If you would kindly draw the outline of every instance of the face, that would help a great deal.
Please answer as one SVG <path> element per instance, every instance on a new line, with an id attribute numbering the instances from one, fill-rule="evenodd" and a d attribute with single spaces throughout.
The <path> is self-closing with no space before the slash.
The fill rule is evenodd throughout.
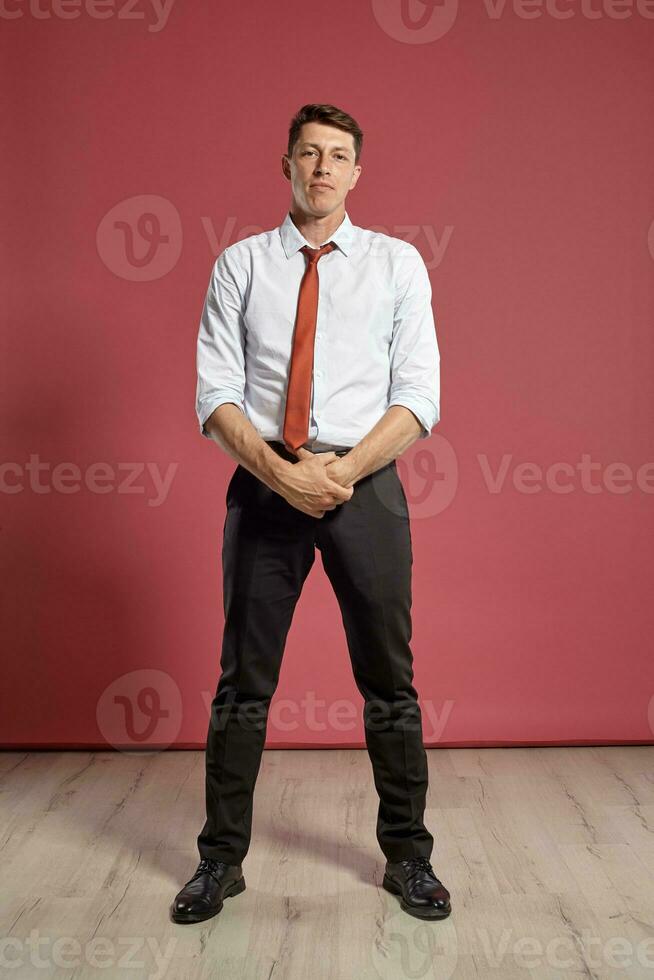
<path id="1" fill-rule="evenodd" d="M 362 167 L 355 164 L 354 138 L 351 134 L 340 129 L 318 122 L 304 123 L 290 159 L 286 154 L 282 158 L 283 173 L 291 182 L 293 203 L 307 213 L 317 216 L 329 215 L 343 204 L 348 193 L 356 184 Z"/>

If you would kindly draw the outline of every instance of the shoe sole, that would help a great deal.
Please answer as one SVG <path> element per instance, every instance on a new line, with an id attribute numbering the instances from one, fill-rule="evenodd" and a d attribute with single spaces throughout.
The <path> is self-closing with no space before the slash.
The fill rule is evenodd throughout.
<path id="1" fill-rule="evenodd" d="M 427 920 L 442 919 L 447 918 L 451 912 L 451 905 L 441 908 L 427 908 L 410 905 L 404 899 L 401 886 L 385 874 L 382 883 L 384 888 L 393 894 L 400 896 L 400 905 L 403 910 L 414 917 Z"/>
<path id="2" fill-rule="evenodd" d="M 176 912 L 171 907 L 171 917 L 174 922 L 181 924 L 194 923 L 204 921 L 215 916 L 222 910 L 225 898 L 233 897 L 241 893 L 245 890 L 246 886 L 244 877 L 241 878 L 232 884 L 226 889 L 218 907 L 212 908 L 200 913 L 187 913 L 187 914 Z"/>

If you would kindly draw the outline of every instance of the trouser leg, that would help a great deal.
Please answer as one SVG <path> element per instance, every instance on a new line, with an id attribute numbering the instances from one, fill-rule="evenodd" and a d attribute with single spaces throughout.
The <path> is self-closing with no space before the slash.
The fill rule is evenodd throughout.
<path id="1" fill-rule="evenodd" d="M 423 821 L 428 785 L 428 768 L 422 733 L 421 713 L 413 680 L 413 658 L 411 648 L 411 575 L 413 563 L 408 506 L 394 461 L 357 482 L 351 499 L 324 516 L 316 531 L 316 544 L 340 605 L 355 681 L 364 699 L 365 736 L 379 800 L 376 834 L 380 847 L 389 861 L 399 861 L 412 856 L 431 856 L 434 840 Z"/>
<path id="2" fill-rule="evenodd" d="M 287 635 L 301 589 L 314 560 L 314 520 L 293 507 L 243 467 L 237 467 L 228 490 L 222 553 L 225 621 L 220 662 L 221 672 L 212 705 L 206 748 L 206 821 L 197 841 L 201 857 L 211 857 L 232 864 L 241 863 L 250 845 L 254 789 L 264 746 L 269 705 L 277 685 Z"/>

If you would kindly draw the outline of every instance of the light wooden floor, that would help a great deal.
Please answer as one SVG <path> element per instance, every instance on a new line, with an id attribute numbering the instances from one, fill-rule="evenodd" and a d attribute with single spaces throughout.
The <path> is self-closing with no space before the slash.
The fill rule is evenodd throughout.
<path id="1" fill-rule="evenodd" d="M 204 819 L 204 753 L 0 753 L 2 820 L 0 832 L 0 976 L 16 977 L 245 978 L 252 980 L 383 978 L 581 978 L 654 978 L 654 747 L 429 750 L 430 790 L 426 822 L 436 841 L 431 863 L 452 894 L 453 914 L 442 922 L 424 923 L 401 912 L 397 899 L 381 888 L 384 860 L 374 835 L 377 800 L 366 750 L 265 751 L 256 791 L 253 842 L 243 866 L 247 887 L 243 895 L 227 900 L 221 914 L 206 923 L 182 927 L 169 921 L 168 904 L 198 864 L 195 839 Z"/>

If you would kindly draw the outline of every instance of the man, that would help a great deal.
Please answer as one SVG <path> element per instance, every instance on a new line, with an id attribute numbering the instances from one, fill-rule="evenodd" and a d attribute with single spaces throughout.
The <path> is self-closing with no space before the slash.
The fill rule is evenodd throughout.
<path id="1" fill-rule="evenodd" d="M 201 432 L 239 462 L 228 486 L 222 557 L 225 620 L 219 681 L 212 705 L 206 752 L 206 821 L 197 841 L 201 859 L 194 875 L 175 898 L 170 912 L 175 922 L 200 922 L 220 912 L 224 899 L 245 890 L 242 863 L 250 844 L 253 796 L 265 740 L 268 708 L 275 690 L 293 612 L 318 548 L 341 609 L 356 684 L 364 699 L 365 735 L 379 801 L 376 835 L 386 859 L 384 887 L 399 896 L 402 909 L 422 919 L 445 918 L 450 912 L 449 894 L 429 862 L 434 839 L 422 822 L 429 776 L 410 649 L 412 553 L 408 507 L 394 459 L 418 438 L 427 438 L 439 417 L 439 358 L 427 271 L 419 252 L 410 243 L 352 225 L 344 201 L 358 182 L 363 134 L 353 118 L 332 105 L 305 105 L 292 120 L 281 170 L 291 185 L 291 206 L 280 227 L 228 246 L 215 261 L 198 333 L 196 410 Z"/>

